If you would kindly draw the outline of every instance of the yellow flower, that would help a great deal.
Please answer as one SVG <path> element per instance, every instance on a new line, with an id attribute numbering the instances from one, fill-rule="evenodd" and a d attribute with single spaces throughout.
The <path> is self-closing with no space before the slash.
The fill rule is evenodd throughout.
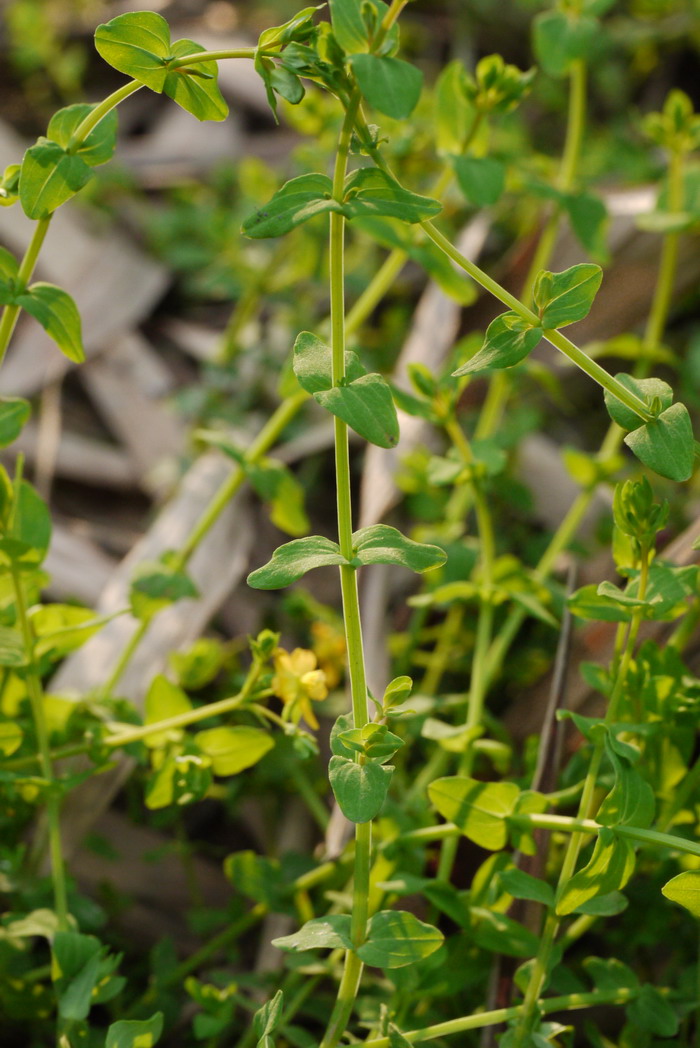
<path id="1" fill-rule="evenodd" d="M 340 681 L 344 670 L 346 648 L 344 635 L 342 631 L 323 621 L 316 621 L 311 624 L 312 644 L 320 668 L 324 671 L 328 688 L 333 689 Z"/>
<path id="2" fill-rule="evenodd" d="M 280 698 L 287 708 L 284 715 L 296 723 L 303 717 L 312 728 L 317 729 L 319 725 L 311 706 L 311 700 L 321 701 L 328 696 L 325 671 L 317 668 L 317 656 L 310 650 L 297 648 L 290 653 L 279 647 L 274 654 L 274 667 L 276 672 L 272 682 L 273 693 Z"/>

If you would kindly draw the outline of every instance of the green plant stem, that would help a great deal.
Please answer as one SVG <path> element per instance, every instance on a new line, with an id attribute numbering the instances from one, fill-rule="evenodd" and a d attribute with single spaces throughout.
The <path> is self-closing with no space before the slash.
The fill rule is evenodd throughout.
<path id="1" fill-rule="evenodd" d="M 573 834 L 596 835 L 605 827 L 591 819 L 569 816 L 536 813 L 536 814 L 515 814 L 507 817 L 507 823 L 527 829 L 542 829 Z M 688 839 L 659 831 L 624 825 L 618 825 L 612 828 L 617 835 L 632 840 L 641 845 L 666 848 L 700 857 L 700 844 Z M 398 838 L 401 842 L 416 843 L 438 841 L 460 836 L 462 831 L 454 824 L 449 822 L 421 828 L 404 833 L 386 843 L 393 844 Z"/>
<path id="2" fill-rule="evenodd" d="M 328 827 L 330 816 L 328 810 L 309 780 L 304 767 L 299 763 L 294 763 L 291 770 L 291 777 L 302 798 L 321 831 L 325 833 Z"/>
<path id="3" fill-rule="evenodd" d="M 588 375 L 592 379 L 622 402 L 645 422 L 653 421 L 653 416 L 640 398 L 630 392 L 619 382 L 557 329 L 544 329 L 543 337 Z M 459 251 L 430 221 L 421 224 L 428 235 L 448 256 L 484 288 L 530 324 L 536 327 L 540 327 L 540 320 L 537 315 Z"/>
<path id="4" fill-rule="evenodd" d="M 566 137 L 556 184 L 558 189 L 563 193 L 570 192 L 576 183 L 585 128 L 587 71 L 586 63 L 579 58 L 572 63 L 569 75 L 569 93 Z M 557 206 L 546 223 L 538 242 L 537 246 L 522 293 L 522 300 L 527 303 L 531 301 L 533 286 L 538 273 L 548 265 L 556 242 L 561 222 L 561 210 Z"/>
<path id="5" fill-rule="evenodd" d="M 45 239 L 51 220 L 51 215 L 37 221 L 31 240 L 20 264 L 16 282 L 16 288 L 18 295 L 26 289 L 37 262 L 38 256 Z M 0 365 L 4 359 L 10 340 L 14 331 L 21 308 L 19 305 L 5 305 L 0 322 Z"/>
<path id="6" fill-rule="evenodd" d="M 139 80 L 131 80 L 108 96 L 87 115 L 74 131 L 69 141 L 68 152 L 72 152 L 79 147 L 104 117 L 124 100 L 144 86 Z"/>
<path id="7" fill-rule="evenodd" d="M 449 607 L 440 631 L 437 643 L 431 653 L 425 673 L 419 689 L 422 694 L 433 695 L 437 693 L 440 683 L 449 663 L 454 643 L 461 628 L 464 616 L 464 605 L 460 603 L 454 603 Z"/>
<path id="8" fill-rule="evenodd" d="M 44 696 L 39 673 L 34 660 L 34 638 L 28 614 L 23 586 L 20 574 L 13 565 L 10 570 L 14 589 L 17 617 L 22 635 L 27 660 L 26 679 L 36 734 L 41 771 L 47 785 L 46 813 L 54 904 L 59 930 L 68 931 L 68 912 L 66 875 L 62 852 L 60 828 L 60 804 L 50 751 L 49 735 L 44 706 Z"/>
<path id="9" fill-rule="evenodd" d="M 340 566 L 340 576 L 354 727 L 363 727 L 368 721 L 367 691 L 356 573 L 349 564 Z M 337 213 L 331 213 L 329 251 L 332 382 L 335 387 L 345 378 L 344 242 L 344 217 Z M 340 419 L 334 416 L 335 458 L 339 550 L 348 561 L 352 559 L 352 515 L 348 426 Z M 356 824 L 351 931 L 352 944 L 357 947 L 365 941 L 368 915 L 369 879 L 371 847 L 371 822 Z M 334 1048 L 346 1029 L 360 984 L 363 965 L 353 949 L 345 953 L 344 968 L 337 999 L 320 1048 Z M 360 103 L 359 91 L 355 91 L 348 106 L 339 138 L 333 177 L 333 197 L 341 201 L 353 126 Z"/>
<path id="10" fill-rule="evenodd" d="M 576 60 L 572 64 L 569 76 L 569 101 L 565 143 L 557 180 L 557 188 L 564 193 L 570 191 L 575 184 L 585 128 L 587 70 L 584 60 Z M 475 434 L 479 439 L 488 437 L 494 433 L 502 417 L 512 386 L 508 370 L 496 372 L 492 377 L 477 425 Z M 561 222 L 561 209 L 557 205 L 550 215 L 539 238 L 521 293 L 521 299 L 526 304 L 530 305 L 535 281 L 540 271 L 548 267 L 557 239 Z"/>
<path id="11" fill-rule="evenodd" d="M 530 975 L 524 997 L 523 1012 L 514 1041 L 514 1048 L 524 1048 L 531 1033 L 536 1017 L 537 1003 L 545 984 L 550 965 L 550 959 L 561 921 L 554 912 L 548 912 L 539 946 Z M 620 700 L 635 648 L 637 638 L 642 619 L 643 609 L 635 609 L 628 628 L 625 643 L 605 717 L 606 725 L 614 720 L 617 715 Z M 595 790 L 605 745 L 604 737 L 598 737 L 595 742 L 580 801 L 577 821 L 586 823 L 593 812 Z M 557 885 L 556 898 L 560 899 L 575 871 L 585 832 L 576 830 L 568 842 Z M 648 582 L 650 548 L 644 544 L 640 554 L 639 599 L 644 600 Z M 628 827 L 617 827 L 617 831 L 628 831 L 653 833 L 656 831 L 641 831 Z M 557 822 L 563 817 L 554 817 Z M 639 835 L 632 838 L 640 841 Z"/>
<path id="12" fill-rule="evenodd" d="M 410 1031 L 404 1034 L 405 1038 L 412 1043 L 420 1043 L 468 1031 L 501 1024 L 517 1018 L 521 1015 L 524 1006 L 519 1005 L 482 1012 L 429 1026 L 422 1029 Z M 602 1004 L 622 1004 L 634 999 L 639 992 L 639 988 L 626 988 L 613 990 L 569 994 L 542 1000 L 539 1004 L 543 1014 L 549 1014 L 591 1007 Z M 370 1038 L 363 1043 L 363 1048 L 391 1048 L 390 1037 Z"/>

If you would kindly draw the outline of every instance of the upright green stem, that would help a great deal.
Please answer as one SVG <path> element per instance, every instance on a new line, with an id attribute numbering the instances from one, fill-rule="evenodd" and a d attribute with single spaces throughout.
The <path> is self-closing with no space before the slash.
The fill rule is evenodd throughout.
<path id="1" fill-rule="evenodd" d="M 26 681 L 36 733 L 42 775 L 47 784 L 46 812 L 54 901 L 59 930 L 68 931 L 68 913 L 66 876 L 61 844 L 60 825 L 60 805 L 50 751 L 49 735 L 44 706 L 44 697 L 39 674 L 34 661 L 34 637 L 29 619 L 21 576 L 18 570 L 13 567 L 11 571 L 18 619 L 28 663 Z"/>
<path id="2" fill-rule="evenodd" d="M 340 566 L 340 575 L 354 727 L 363 727 L 368 721 L 367 691 L 356 573 L 349 564 Z M 344 243 L 344 216 L 331 212 L 329 252 L 331 328 L 332 380 L 334 386 L 339 385 L 345 377 Z M 338 533 L 340 551 L 348 560 L 352 559 L 352 519 L 348 427 L 341 419 L 334 417 Z M 360 946 L 365 940 L 368 915 L 369 880 L 371 848 L 371 822 L 356 824 L 351 935 L 354 947 Z M 355 951 L 347 950 L 337 998 L 321 1048 L 334 1048 L 347 1026 L 359 988 L 363 966 Z M 352 131 L 360 101 L 359 91 L 355 91 L 348 106 L 339 139 L 333 178 L 333 198 L 342 200 Z"/>
<path id="3" fill-rule="evenodd" d="M 52 216 L 47 216 L 37 222 L 30 242 L 20 265 L 16 282 L 18 294 L 25 290 L 30 280 L 37 262 L 38 256 L 45 239 Z M 6 305 L 0 320 L 0 365 L 4 359 L 11 337 L 14 331 L 21 308 L 17 305 Z"/>
<path id="4" fill-rule="evenodd" d="M 480 560 L 483 591 L 478 613 L 475 644 L 472 661 L 470 685 L 465 726 L 469 729 L 476 729 L 481 725 L 487 689 L 486 661 L 492 636 L 494 608 L 492 597 L 493 580 L 496 546 L 492 518 L 481 480 L 475 477 L 472 487 L 480 547 Z M 473 465 L 474 461 L 470 446 L 456 419 L 452 418 L 446 422 L 446 430 L 466 465 Z M 458 845 L 456 838 L 447 839 L 442 849 L 438 871 L 438 879 L 445 881 L 450 880 Z M 473 770 L 474 758 L 474 738 L 470 736 L 459 763 L 459 774 L 469 776 Z"/>
<path id="5" fill-rule="evenodd" d="M 554 912 L 550 911 L 546 919 L 539 947 L 524 996 L 522 1017 L 514 1043 L 514 1048 L 522 1048 L 526 1044 L 535 1022 L 537 1003 L 545 983 L 549 969 L 552 951 L 561 921 Z M 634 652 L 639 629 L 642 621 L 643 609 L 636 609 L 632 615 L 621 660 L 617 672 L 604 723 L 610 723 L 617 715 L 619 703 Z M 577 819 L 588 820 L 593 813 L 595 789 L 604 751 L 604 738 L 598 738 L 595 743 L 580 802 Z M 560 872 L 556 893 L 559 899 L 574 874 L 585 832 L 575 832 L 569 840 Z M 644 600 L 648 582 L 649 548 L 642 548 L 639 582 L 639 599 Z"/>

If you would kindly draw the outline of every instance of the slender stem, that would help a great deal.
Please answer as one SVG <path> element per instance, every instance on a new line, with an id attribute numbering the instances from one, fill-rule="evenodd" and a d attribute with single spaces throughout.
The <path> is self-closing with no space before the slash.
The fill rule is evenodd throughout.
<path id="1" fill-rule="evenodd" d="M 368 721 L 367 692 L 356 571 L 348 565 L 341 565 L 340 575 L 354 727 L 363 727 Z M 345 376 L 344 238 L 344 216 L 331 212 L 329 249 L 332 380 L 334 386 L 340 385 Z M 341 419 L 334 417 L 337 511 L 339 546 L 346 560 L 352 560 L 352 514 L 348 427 Z M 351 924 L 351 936 L 355 948 L 365 941 L 368 913 L 369 879 L 371 847 L 371 822 L 355 824 L 355 859 Z M 344 968 L 336 1002 L 320 1048 L 333 1048 L 345 1032 L 359 988 L 363 965 L 354 950 L 347 950 L 345 955 Z M 355 90 L 348 105 L 339 138 L 334 169 L 332 194 L 335 200 L 342 200 L 351 136 L 360 101 L 359 91 Z"/>
<path id="2" fill-rule="evenodd" d="M 156 722 L 114 732 L 103 740 L 103 745 L 112 748 L 124 747 L 138 741 L 142 741 L 152 735 L 181 728 L 208 718 L 230 712 L 238 708 L 246 702 L 252 686 L 252 681 L 250 686 L 245 688 L 237 695 L 208 704 Z M 261 670 L 258 666 L 256 678 Z"/>
<path id="3" fill-rule="evenodd" d="M 78 148 L 104 117 L 124 100 L 144 86 L 142 82 L 133 79 L 109 95 L 90 112 L 77 127 L 70 138 L 68 146 L 68 152 L 72 152 Z"/>
<path id="4" fill-rule="evenodd" d="M 486 664 L 493 631 L 494 608 L 492 598 L 493 579 L 496 548 L 492 518 L 481 480 L 475 477 L 472 487 L 480 547 L 480 562 L 483 590 L 477 621 L 475 646 L 472 660 L 470 686 L 465 725 L 466 729 L 475 729 L 481 725 L 487 688 Z M 462 429 L 453 417 L 445 421 L 445 428 L 466 465 L 472 465 L 474 460 L 471 449 Z M 438 871 L 438 879 L 444 881 L 450 880 L 458 845 L 457 839 L 448 839 L 441 853 Z M 470 735 L 459 763 L 459 775 L 471 775 L 474 763 L 474 735 Z"/>
<path id="5" fill-rule="evenodd" d="M 482 1012 L 405 1033 L 405 1038 L 412 1043 L 420 1043 L 471 1030 L 502 1024 L 520 1016 L 524 1006 L 519 1005 Z M 571 994 L 546 999 L 538 1002 L 543 1014 L 549 1014 L 590 1007 L 602 1004 L 622 1004 L 634 999 L 639 992 L 639 987 Z M 390 1048 L 392 1040 L 388 1037 L 370 1039 L 363 1042 L 363 1048 Z"/>
<path id="6" fill-rule="evenodd" d="M 39 673 L 34 660 L 34 637 L 28 614 L 22 581 L 19 571 L 11 567 L 18 621 L 22 633 L 27 660 L 26 681 L 37 738 L 41 770 L 48 787 L 46 805 L 46 811 L 54 902 L 59 930 L 68 931 L 68 912 L 66 875 L 61 844 L 60 823 L 60 805 L 50 751 L 49 735 L 44 706 L 44 696 Z"/>
<path id="7" fill-rule="evenodd" d="M 208 61 L 216 61 L 230 59 L 255 59 L 256 55 L 280 58 L 279 52 L 273 51 L 260 51 L 256 48 L 241 48 L 237 49 L 227 49 L 197 52 L 177 58 L 177 62 L 170 67 L 174 72 L 182 67 Z"/>
<path id="8" fill-rule="evenodd" d="M 19 268 L 16 280 L 16 293 L 21 294 L 27 287 L 37 262 L 38 256 L 45 239 L 51 220 L 51 216 L 46 216 L 37 222 L 31 239 Z M 3 361 L 21 309 L 20 305 L 5 305 L 0 323 L 0 365 Z"/>
<path id="9" fill-rule="evenodd" d="M 640 398 L 630 392 L 619 382 L 559 331 L 551 329 L 545 329 L 542 336 L 566 356 L 591 378 L 622 402 L 645 422 L 651 421 L 653 417 L 646 405 Z M 529 323 L 536 327 L 540 327 L 540 318 L 532 311 L 464 255 L 429 221 L 421 224 L 428 235 L 447 255 L 470 275 L 474 280 Z"/>
<path id="10" fill-rule="evenodd" d="M 560 923 L 556 913 L 550 912 L 547 916 L 539 947 L 525 993 L 522 1019 L 515 1038 L 514 1048 L 523 1048 L 532 1030 L 536 1014 L 537 1001 L 542 992 L 550 966 L 550 960 Z M 633 612 L 605 718 L 606 725 L 615 719 L 634 651 L 643 613 L 641 607 Z M 596 740 L 579 805 L 577 822 L 587 822 L 593 812 L 596 783 L 604 753 L 604 737 Z M 556 898 L 560 899 L 574 874 L 586 830 L 576 829 L 568 843 L 557 884 Z M 640 553 L 639 599 L 643 600 L 647 589 L 650 548 L 644 544 Z M 627 827 L 616 827 L 617 831 L 631 829 Z M 564 817 L 553 817 L 558 820 Z"/>

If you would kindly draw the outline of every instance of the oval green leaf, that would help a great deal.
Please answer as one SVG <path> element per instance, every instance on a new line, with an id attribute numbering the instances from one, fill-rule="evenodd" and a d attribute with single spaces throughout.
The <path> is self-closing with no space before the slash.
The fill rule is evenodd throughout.
<path id="1" fill-rule="evenodd" d="M 268 733 L 258 728 L 246 726 L 219 727 L 197 732 L 194 737 L 195 744 L 211 759 L 214 773 L 222 776 L 233 775 L 256 764 L 274 745 L 274 741 Z"/>
<path id="2" fill-rule="evenodd" d="M 508 311 L 495 319 L 488 327 L 483 346 L 475 355 L 452 374 L 457 377 L 489 368 L 502 368 L 511 367 L 519 363 L 529 355 L 543 337 L 542 327 L 534 327 L 526 320 L 513 311 Z"/>
<path id="3" fill-rule="evenodd" d="M 324 408 L 347 424 L 359 435 L 372 444 L 387 449 L 395 447 L 399 439 L 399 424 L 395 405 L 390 387 L 383 377 L 377 373 L 364 375 L 345 385 L 331 387 L 330 389 L 314 393 L 314 399 Z"/>
<path id="4" fill-rule="evenodd" d="M 296 932 L 289 935 L 272 940 L 272 945 L 282 950 L 298 952 L 314 949 L 352 949 L 351 930 L 351 917 L 346 914 L 331 914 L 325 917 L 314 918 L 308 921 Z"/>
<path id="5" fill-rule="evenodd" d="M 440 566 L 445 563 L 447 556 L 444 550 L 434 545 L 415 542 L 404 535 L 397 529 L 387 525 L 378 524 L 357 531 L 352 536 L 354 559 L 358 564 L 366 565 L 377 563 L 396 564 L 418 573 L 422 573 Z"/>
<path id="6" fill-rule="evenodd" d="M 40 282 L 32 285 L 22 294 L 16 297 L 16 302 L 39 322 L 66 357 L 75 363 L 82 363 L 85 359 L 85 352 L 82 341 L 80 314 L 74 301 L 67 292 L 51 284 Z"/>
<path id="7" fill-rule="evenodd" d="M 661 476 L 680 482 L 688 480 L 692 474 L 695 454 L 695 446 L 691 421 L 687 408 L 681 403 L 676 403 L 667 408 L 656 418 L 626 435 L 624 440 L 639 460 Z"/>
<path id="8" fill-rule="evenodd" d="M 143 11 L 119 15 L 107 23 L 98 26 L 95 33 L 95 47 L 103 59 L 119 71 L 139 81 L 158 93 L 162 92 L 168 72 L 166 66 L 170 53 L 170 30 L 165 18 L 154 12 Z"/>
<path id="9" fill-rule="evenodd" d="M 583 319 L 589 312 L 596 294 L 602 281 L 602 270 L 600 266 L 590 263 L 579 264 L 559 273 L 553 273 L 543 270 L 538 274 L 533 291 L 533 298 L 544 329 L 555 329 Z"/>
<path id="10" fill-rule="evenodd" d="M 434 926 L 421 921 L 412 912 L 387 910 L 376 913 L 370 920 L 367 939 L 356 951 L 360 959 L 371 966 L 392 969 L 403 967 L 420 961 L 434 953 L 444 942 L 444 935 Z"/>
<path id="11" fill-rule="evenodd" d="M 6 397 L 0 397 L 0 447 L 5 447 L 11 444 L 19 435 L 23 427 L 29 418 L 31 410 L 30 404 L 22 398 Z"/>
<path id="12" fill-rule="evenodd" d="M 508 838 L 507 816 L 513 813 L 520 791 L 516 784 L 507 782 L 495 783 L 486 783 L 467 777 L 454 776 L 438 779 L 429 786 L 428 791 L 431 801 L 443 817 L 454 823 L 464 835 L 482 847 L 496 851 L 504 847 Z"/>
<path id="13" fill-rule="evenodd" d="M 201 121 L 220 121 L 226 119 L 229 109 L 217 85 L 218 67 L 216 60 L 187 65 L 178 68 L 176 62 L 169 66 L 162 90 L 180 106 Z M 172 45 L 171 54 L 174 59 L 204 51 L 202 46 L 188 39 L 180 39 Z"/>
<path id="14" fill-rule="evenodd" d="M 695 917 L 700 917 L 700 870 L 687 870 L 674 877 L 662 887 L 662 894 L 671 901 L 677 903 L 685 908 Z"/>
<path id="15" fill-rule="evenodd" d="M 373 819 L 381 810 L 387 794 L 394 766 L 381 765 L 372 761 L 362 764 L 348 758 L 333 755 L 329 765 L 329 779 L 336 800 L 346 818 L 355 823 L 364 823 Z"/>
<path id="16" fill-rule="evenodd" d="M 341 205 L 331 198 L 332 184 L 327 175 L 311 173 L 290 180 L 268 202 L 242 223 L 242 232 L 247 236 L 254 239 L 280 236 L 321 213 L 341 210 Z"/>
<path id="17" fill-rule="evenodd" d="M 386 115 L 395 119 L 404 119 L 410 116 L 418 102 L 422 90 L 423 76 L 419 69 L 407 62 L 392 57 L 363 54 L 354 54 L 350 61 L 361 92 L 369 104 Z"/>
<path id="18" fill-rule="evenodd" d="M 322 536 L 308 536 L 287 543 L 275 550 L 269 562 L 249 575 L 247 581 L 252 588 L 263 589 L 274 589 L 286 586 L 303 576 L 306 572 L 315 568 L 347 563 L 340 552 L 338 544 Z"/>
<path id="19" fill-rule="evenodd" d="M 92 177 L 91 167 L 80 156 L 67 153 L 59 144 L 42 137 L 25 154 L 22 162 L 19 185 L 19 197 L 24 212 L 30 218 L 36 220 L 46 217 L 78 192 Z"/>

